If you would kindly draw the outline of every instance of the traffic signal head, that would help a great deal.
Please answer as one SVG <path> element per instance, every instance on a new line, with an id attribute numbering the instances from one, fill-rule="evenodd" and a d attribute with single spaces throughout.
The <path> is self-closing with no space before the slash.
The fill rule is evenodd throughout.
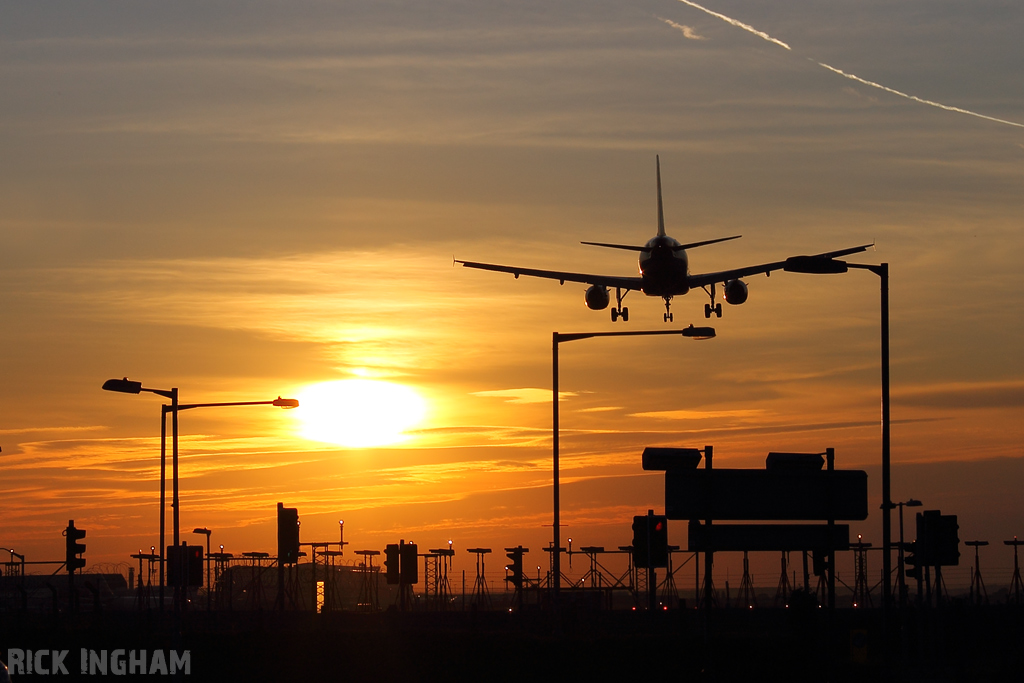
<path id="1" fill-rule="evenodd" d="M 397 544 L 388 544 L 385 549 L 385 559 L 384 563 L 386 571 L 386 583 L 392 585 L 400 583 L 400 546 Z"/>
<path id="2" fill-rule="evenodd" d="M 921 559 L 919 555 L 919 549 L 916 542 L 908 544 L 904 560 L 905 569 L 904 572 L 906 577 L 919 580 L 922 578 L 921 569 Z"/>
<path id="3" fill-rule="evenodd" d="M 294 564 L 298 562 L 299 552 L 299 525 L 297 508 L 285 508 L 282 503 L 278 503 L 278 564 Z"/>
<path id="4" fill-rule="evenodd" d="M 668 519 L 664 516 L 649 516 L 650 522 L 649 538 L 650 546 L 649 562 L 651 567 L 658 567 L 663 568 L 668 566 Z"/>
<path id="5" fill-rule="evenodd" d="M 408 543 L 400 545 L 401 563 L 400 571 L 401 575 L 401 582 L 407 585 L 418 584 L 418 548 L 416 544 Z"/>
<path id="6" fill-rule="evenodd" d="M 632 555 L 634 566 L 638 568 L 646 568 L 650 566 L 649 542 L 648 516 L 645 515 L 641 516 L 634 516 L 632 526 L 633 535 L 632 542 Z"/>
<path id="7" fill-rule="evenodd" d="M 68 572 L 72 572 L 84 568 L 86 563 L 85 559 L 77 557 L 86 551 L 86 544 L 78 542 L 86 536 L 85 530 L 75 528 L 74 524 L 74 520 L 69 520 L 69 526 L 65 529 L 66 547 L 66 555 L 65 562 Z"/>
<path id="8" fill-rule="evenodd" d="M 638 568 L 650 568 L 667 567 L 668 561 L 668 520 L 666 516 L 656 515 L 651 511 L 646 516 L 634 516 L 632 527 L 633 532 L 632 551 L 634 566 Z"/>
<path id="9" fill-rule="evenodd" d="M 179 546 L 167 546 L 165 556 L 167 564 L 167 586 L 178 586 L 201 587 L 203 583 L 203 546 L 189 546 L 184 542 Z"/>

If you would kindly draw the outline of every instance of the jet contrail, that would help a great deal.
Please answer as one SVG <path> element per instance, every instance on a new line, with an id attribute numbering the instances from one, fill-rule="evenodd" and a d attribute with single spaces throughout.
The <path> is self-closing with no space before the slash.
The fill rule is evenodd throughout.
<path id="1" fill-rule="evenodd" d="M 877 88 L 895 95 L 917 102 L 952 112 L 960 113 L 1003 124 L 1024 128 L 1024 124 L 985 115 L 968 110 L 935 102 L 902 92 L 862 78 L 813 59 L 809 58 L 814 64 L 847 78 L 871 87 Z M 678 0 L 682 3 L 697 9 L 737 27 L 741 28 L 765 40 L 776 44 L 788 50 L 793 50 L 789 45 L 772 37 L 766 33 L 757 30 L 751 26 L 706 8 L 690 0 Z"/>
<path id="2" fill-rule="evenodd" d="M 790 51 L 791 47 L 785 43 L 772 37 L 766 33 L 757 30 L 751 26 L 706 8 L 689 0 L 678 0 L 681 2 L 722 20 L 732 25 L 743 29 L 768 41 L 776 44 Z"/>
<path id="3" fill-rule="evenodd" d="M 928 100 L 896 90 L 843 71 L 824 63 L 813 60 L 818 65 L 828 70 L 847 78 L 869 86 L 874 87 L 898 96 L 931 106 L 950 111 L 965 114 L 992 121 L 1018 127 L 1024 128 L 1024 124 L 992 117 L 960 108 Z"/>

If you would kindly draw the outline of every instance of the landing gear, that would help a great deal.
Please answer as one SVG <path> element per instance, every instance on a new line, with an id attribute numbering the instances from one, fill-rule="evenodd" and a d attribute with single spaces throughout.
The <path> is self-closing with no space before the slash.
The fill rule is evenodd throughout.
<path id="1" fill-rule="evenodd" d="M 664 322 L 673 322 L 673 316 L 670 310 L 671 297 L 666 296 L 663 297 L 665 302 L 666 312 L 663 317 Z"/>
<path id="2" fill-rule="evenodd" d="M 628 308 L 622 307 L 622 302 L 625 296 L 631 290 L 627 290 L 624 294 L 620 288 L 616 288 L 616 306 L 611 309 L 611 318 L 612 322 L 616 322 L 620 316 L 623 322 L 628 322 L 629 316 Z"/>
<path id="3" fill-rule="evenodd" d="M 711 283 L 709 291 L 707 287 L 703 287 L 704 291 L 708 294 L 711 300 L 711 304 L 706 304 L 704 310 L 705 318 L 710 318 L 713 312 L 717 318 L 721 318 L 722 314 L 722 308 L 721 303 L 715 303 L 716 293 L 716 287 L 715 283 Z"/>

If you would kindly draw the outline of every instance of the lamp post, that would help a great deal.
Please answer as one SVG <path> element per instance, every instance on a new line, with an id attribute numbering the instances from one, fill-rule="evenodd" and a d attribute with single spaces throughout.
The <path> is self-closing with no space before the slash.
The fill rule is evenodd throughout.
<path id="1" fill-rule="evenodd" d="M 173 413 L 173 432 L 172 443 L 174 468 L 173 489 L 173 511 L 175 526 L 175 546 L 178 546 L 177 527 L 177 476 L 178 430 L 177 412 L 178 406 L 178 387 L 167 390 L 144 388 L 141 382 L 125 379 L 109 379 L 102 386 L 103 390 L 125 393 L 136 394 L 146 391 L 170 399 Z M 161 417 L 160 485 L 159 574 L 159 609 L 164 610 L 165 545 L 166 453 L 166 406 L 162 406 Z"/>
<path id="2" fill-rule="evenodd" d="M 121 379 L 109 379 L 102 386 L 102 390 L 134 394 L 145 392 L 153 393 L 171 400 L 171 405 L 161 405 L 161 469 L 160 518 L 160 548 L 159 587 L 160 609 L 164 608 L 164 570 L 166 548 L 165 537 L 166 460 L 166 413 L 172 413 L 172 507 L 173 543 L 176 548 L 180 547 L 178 454 L 179 450 L 178 427 L 178 413 L 183 410 L 198 408 L 256 405 L 272 405 L 288 409 L 298 407 L 298 400 L 278 398 L 270 401 L 260 401 L 190 404 L 179 404 L 177 387 L 167 390 L 145 388 L 140 381 L 132 381 L 125 377 Z M 183 582 L 185 572 L 178 572 Z M 176 596 L 180 593 L 175 587 Z"/>
<path id="3" fill-rule="evenodd" d="M 692 325 L 682 330 L 664 330 L 576 333 L 563 334 L 556 332 L 552 333 L 552 388 L 553 417 L 552 421 L 553 457 L 553 579 L 552 587 L 554 600 L 557 606 L 560 591 L 560 557 L 561 553 L 560 540 L 559 440 L 559 343 L 601 337 L 672 335 L 678 335 L 695 339 L 709 339 L 716 335 L 713 327 L 696 327 Z"/>
<path id="4" fill-rule="evenodd" d="M 884 631 L 888 612 L 892 598 L 891 571 L 891 511 L 894 506 L 890 499 L 890 386 L 889 347 L 889 275 L 888 262 L 877 265 L 850 263 L 825 256 L 796 256 L 786 260 L 784 270 L 790 272 L 820 274 L 845 273 L 850 268 L 867 270 L 880 277 L 881 372 L 881 486 L 883 522 L 882 533 L 883 563 L 883 575 L 882 618 Z"/>
<path id="5" fill-rule="evenodd" d="M 207 600 L 207 611 L 210 611 L 211 607 L 211 588 L 212 588 L 210 580 L 210 543 L 212 532 L 212 530 L 205 528 L 195 528 L 192 533 L 206 535 L 206 578 Z"/>

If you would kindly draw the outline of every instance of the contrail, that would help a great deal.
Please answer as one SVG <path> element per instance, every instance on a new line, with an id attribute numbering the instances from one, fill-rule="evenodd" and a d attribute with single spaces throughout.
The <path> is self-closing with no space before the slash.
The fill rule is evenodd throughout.
<path id="1" fill-rule="evenodd" d="M 848 73 L 824 63 L 818 62 L 812 59 L 815 63 L 824 68 L 849 79 L 917 102 L 949 111 L 960 113 L 991 121 L 1024 128 L 1024 124 L 992 117 L 964 109 L 928 100 L 896 90 L 880 84 L 866 80 L 853 74 Z"/>
<path id="2" fill-rule="evenodd" d="M 949 111 L 964 114 L 999 123 L 1024 128 L 1024 124 L 985 115 L 968 110 L 920 98 L 859 77 L 813 59 L 809 58 L 813 62 L 819 66 L 851 80 L 867 85 L 910 100 Z M 678 0 L 682 3 L 697 9 L 737 27 L 741 28 L 765 40 L 776 44 L 788 50 L 793 50 L 789 45 L 772 37 L 766 33 L 757 30 L 751 26 L 706 8 L 690 0 Z"/>
<path id="3" fill-rule="evenodd" d="M 689 0 L 678 0 L 681 2 L 722 20 L 732 25 L 743 29 L 768 41 L 776 44 L 788 50 L 792 50 L 789 45 L 772 37 L 766 33 L 757 30 L 751 26 L 706 8 Z"/>

